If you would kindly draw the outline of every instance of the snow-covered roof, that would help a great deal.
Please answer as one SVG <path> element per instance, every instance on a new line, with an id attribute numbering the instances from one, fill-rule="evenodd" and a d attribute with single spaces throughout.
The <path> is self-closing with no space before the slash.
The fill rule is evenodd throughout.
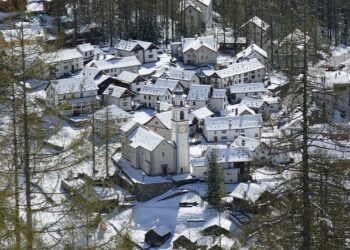
<path id="1" fill-rule="evenodd" d="M 164 112 L 158 113 L 154 116 L 157 117 L 160 121 L 167 129 L 171 129 L 172 128 L 172 124 L 171 120 L 172 116 L 172 112 L 170 111 L 166 111 L 168 112 Z"/>
<path id="2" fill-rule="evenodd" d="M 28 41 L 33 40 L 42 39 L 45 37 L 45 33 L 43 29 L 40 25 L 28 25 L 30 26 L 23 27 L 23 36 L 20 28 L 13 29 L 3 30 L 0 31 L 6 43 L 10 43 L 12 41 L 18 41 L 24 39 L 22 40 Z"/>
<path id="3" fill-rule="evenodd" d="M 276 97 L 264 95 L 263 97 L 262 95 L 262 99 L 265 100 L 263 101 L 270 105 L 275 104 L 279 104 L 280 102 L 280 98 L 278 97 Z"/>
<path id="4" fill-rule="evenodd" d="M 124 93 L 128 91 L 126 88 L 121 87 L 113 85 L 110 85 L 103 93 L 103 95 L 106 95 L 111 96 L 117 98 L 118 98 L 122 97 Z"/>
<path id="5" fill-rule="evenodd" d="M 239 53 L 236 55 L 237 59 L 244 58 L 248 57 L 248 56 L 254 52 L 256 52 L 263 56 L 263 57 L 268 58 L 267 52 L 261 48 L 261 47 L 254 43 L 251 44 L 251 45 L 244 50 Z"/>
<path id="6" fill-rule="evenodd" d="M 207 131 L 226 130 L 234 129 L 255 128 L 253 127 L 260 128 L 262 127 L 262 118 L 261 114 L 257 114 L 253 115 L 238 116 L 232 117 L 209 117 L 204 119 L 204 127 L 205 127 Z"/>
<path id="7" fill-rule="evenodd" d="M 206 107 L 203 107 L 193 111 L 192 113 L 197 119 L 201 120 L 203 119 L 211 116 L 215 114 Z"/>
<path id="8" fill-rule="evenodd" d="M 28 13 L 35 12 L 40 12 L 44 11 L 44 9 L 43 2 L 39 1 L 41 2 L 31 2 L 26 5 L 26 12 L 30 12 Z"/>
<path id="9" fill-rule="evenodd" d="M 211 76 L 214 74 L 221 78 L 226 78 L 231 77 L 253 71 L 265 68 L 265 67 L 258 59 L 254 58 L 252 59 L 246 60 L 241 62 L 235 63 L 227 67 L 227 68 L 215 71 L 209 70 L 211 71 L 204 71 L 204 72 L 207 76 Z"/>
<path id="10" fill-rule="evenodd" d="M 137 49 L 147 50 L 151 47 L 153 46 L 156 47 L 156 46 L 149 42 L 137 40 L 125 41 L 127 40 L 118 40 L 116 47 L 116 49 L 121 50 L 129 51 L 129 52 L 134 50 Z"/>
<path id="11" fill-rule="evenodd" d="M 127 137 L 131 142 L 130 146 L 134 148 L 141 147 L 149 151 L 152 151 L 162 142 L 166 140 L 163 137 L 149 129 L 139 126 L 137 126 Z"/>
<path id="12" fill-rule="evenodd" d="M 179 83 L 179 81 L 177 80 L 166 78 L 158 78 L 154 85 L 154 86 L 158 87 L 162 87 L 167 88 L 172 92 L 174 92 L 174 90 L 178 87 Z"/>
<path id="13" fill-rule="evenodd" d="M 301 50 L 303 50 L 304 46 L 304 39 L 306 39 L 306 44 L 310 40 L 310 36 L 309 36 L 302 31 L 298 29 L 297 29 L 291 33 L 284 38 L 282 40 L 279 45 L 281 47 L 287 43 L 289 43 L 293 45 L 298 49 Z"/>
<path id="14" fill-rule="evenodd" d="M 211 50 L 216 52 L 217 51 L 217 47 L 216 42 L 214 36 L 206 36 L 208 37 L 203 37 L 187 38 L 183 38 L 182 41 L 182 47 L 183 53 L 185 53 L 191 49 L 196 51 L 202 47 L 204 46 L 205 47 Z"/>
<path id="15" fill-rule="evenodd" d="M 244 105 L 250 108 L 261 108 L 264 104 L 264 100 L 262 99 L 248 98 L 246 97 L 240 102 Z"/>
<path id="16" fill-rule="evenodd" d="M 94 46 L 91 45 L 91 43 L 83 43 L 85 44 L 81 44 L 77 45 L 77 49 L 82 52 L 94 51 Z"/>
<path id="17" fill-rule="evenodd" d="M 263 30 L 266 31 L 270 26 L 260 18 L 256 16 L 255 16 L 249 20 L 240 27 L 241 28 L 245 27 L 247 24 L 252 23 L 253 23 Z"/>
<path id="18" fill-rule="evenodd" d="M 178 68 L 174 68 L 172 67 L 166 70 L 159 76 L 164 77 L 166 76 L 172 79 L 186 81 L 191 81 L 194 76 L 195 76 L 196 72 L 182 69 Z"/>
<path id="19" fill-rule="evenodd" d="M 231 94 L 244 93 L 264 92 L 266 92 L 267 91 L 264 85 L 264 83 L 239 83 L 230 87 L 230 92 Z"/>
<path id="20" fill-rule="evenodd" d="M 213 89 L 213 91 L 211 97 L 211 98 L 216 99 L 222 99 L 226 98 L 226 89 Z"/>
<path id="21" fill-rule="evenodd" d="M 251 152 L 255 151 L 260 144 L 260 141 L 256 139 L 248 137 L 238 136 L 235 140 L 231 145 L 233 147 L 244 147 L 248 148 Z"/>
<path id="22" fill-rule="evenodd" d="M 207 6 L 209 6 L 212 0 L 195 0 L 195 2 L 198 2 L 203 4 Z"/>
<path id="23" fill-rule="evenodd" d="M 76 49 L 64 49 L 57 52 L 56 52 L 49 56 L 49 62 L 54 63 L 76 59 L 83 59 L 83 55 Z"/>
<path id="24" fill-rule="evenodd" d="M 170 229 L 165 225 L 159 225 L 152 227 L 150 230 L 154 231 L 156 234 L 162 237 L 172 232 L 171 229 Z"/>
<path id="25" fill-rule="evenodd" d="M 201 100 L 206 101 L 209 99 L 211 88 L 211 87 L 212 86 L 208 85 L 192 84 L 189 91 L 187 98 L 187 100 L 194 101 L 199 101 Z"/>
<path id="26" fill-rule="evenodd" d="M 139 45 L 138 47 L 138 43 L 137 43 L 134 41 L 118 40 L 117 44 L 116 45 L 116 49 L 121 50 L 130 51 L 128 52 L 132 51 L 137 48 L 141 49 L 143 48 Z"/>
<path id="27" fill-rule="evenodd" d="M 117 58 L 105 61 L 93 61 L 92 66 L 97 68 L 100 70 L 106 70 L 118 68 L 134 67 L 139 66 L 141 65 L 140 61 L 134 56 L 129 56 L 131 57 L 127 57 Z"/>
<path id="28" fill-rule="evenodd" d="M 162 87 L 151 85 L 147 86 L 144 86 L 140 92 L 140 94 L 144 95 L 148 95 L 163 96 L 170 94 L 169 89 L 165 87 Z"/>
<path id="29" fill-rule="evenodd" d="M 107 112 L 108 114 L 108 119 L 113 119 L 128 118 L 132 118 L 133 116 L 127 112 L 123 110 L 114 104 L 107 107 L 103 107 L 103 108 L 95 112 L 95 119 L 98 120 L 106 120 L 107 118 Z"/>
<path id="30" fill-rule="evenodd" d="M 241 103 L 233 105 L 228 105 L 227 107 L 227 111 L 231 112 L 229 113 L 223 112 L 223 115 L 225 115 L 229 117 L 237 116 L 241 115 L 245 112 L 247 111 L 250 114 L 255 114 L 254 110 L 253 110 L 245 105 L 241 102 Z"/>
<path id="31" fill-rule="evenodd" d="M 333 86 L 337 84 L 346 85 L 350 85 L 350 74 L 346 72 L 342 71 L 336 71 L 332 72 L 329 71 L 325 72 L 325 87 L 332 88 L 333 88 Z"/>
<path id="32" fill-rule="evenodd" d="M 139 75 L 135 73 L 127 71 L 124 71 L 120 73 L 116 78 L 118 80 L 124 83 L 128 83 L 129 84 L 134 82 Z"/>
<path id="33" fill-rule="evenodd" d="M 90 91 L 97 90 L 98 88 L 94 80 L 90 77 L 83 77 L 79 76 L 77 77 L 73 77 L 56 80 L 52 80 L 50 85 L 52 85 L 55 89 L 58 95 L 59 94 L 67 94 L 80 92 L 85 91 Z"/>
<path id="34" fill-rule="evenodd" d="M 88 76 L 94 79 L 96 78 L 96 77 L 100 72 L 100 70 L 96 68 L 92 67 L 84 67 L 80 73 L 78 74 L 81 76 Z"/>
<path id="35" fill-rule="evenodd" d="M 261 196 L 266 190 L 266 188 L 262 185 L 261 185 L 254 183 L 239 183 L 238 186 L 228 195 L 234 198 L 249 201 L 255 203 Z"/>

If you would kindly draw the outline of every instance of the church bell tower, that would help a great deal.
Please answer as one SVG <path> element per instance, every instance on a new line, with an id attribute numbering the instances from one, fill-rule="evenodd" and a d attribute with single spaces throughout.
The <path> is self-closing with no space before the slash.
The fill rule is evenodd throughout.
<path id="1" fill-rule="evenodd" d="M 189 141 L 189 123 L 188 118 L 189 108 L 186 104 L 186 95 L 184 95 L 182 90 L 178 88 L 175 91 L 173 96 L 172 119 L 172 140 L 176 146 L 176 159 L 177 173 L 180 174 L 190 173 L 190 164 Z"/>

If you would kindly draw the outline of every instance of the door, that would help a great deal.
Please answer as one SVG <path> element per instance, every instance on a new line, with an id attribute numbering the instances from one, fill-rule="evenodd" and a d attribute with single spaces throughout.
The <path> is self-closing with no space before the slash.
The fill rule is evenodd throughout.
<path id="1" fill-rule="evenodd" d="M 167 165 L 162 165 L 162 175 L 167 175 Z"/>
<path id="2" fill-rule="evenodd" d="M 217 142 L 218 140 L 217 136 L 214 136 L 214 142 Z"/>

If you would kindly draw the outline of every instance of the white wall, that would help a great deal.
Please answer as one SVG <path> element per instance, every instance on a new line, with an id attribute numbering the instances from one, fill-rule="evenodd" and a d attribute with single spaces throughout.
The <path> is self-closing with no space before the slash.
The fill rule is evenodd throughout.
<path id="1" fill-rule="evenodd" d="M 261 129 L 256 127 L 257 128 L 243 128 L 239 129 L 223 130 L 218 130 L 212 131 L 214 130 L 207 131 L 205 123 L 204 126 L 203 133 L 206 139 L 210 142 L 214 142 L 215 137 L 217 138 L 217 142 L 231 142 L 235 140 L 238 136 L 245 136 L 251 138 L 260 139 L 261 135 Z"/>

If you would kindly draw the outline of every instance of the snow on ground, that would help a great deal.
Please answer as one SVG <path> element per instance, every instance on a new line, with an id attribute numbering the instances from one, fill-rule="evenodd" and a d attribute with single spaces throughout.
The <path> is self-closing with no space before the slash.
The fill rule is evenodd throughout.
<path id="1" fill-rule="evenodd" d="M 168 241 L 158 249 L 172 249 L 172 241 L 190 230 L 191 235 L 191 239 L 197 239 L 201 237 L 200 231 L 209 226 L 215 224 L 219 224 L 218 213 L 215 209 L 210 208 L 206 202 L 202 200 L 200 196 L 193 192 L 189 192 L 167 199 L 163 199 L 175 194 L 181 190 L 173 189 L 164 194 L 149 201 L 141 203 L 137 203 L 135 207 L 119 214 L 112 215 L 107 217 L 107 229 L 104 233 L 104 238 L 100 237 L 101 243 L 115 234 L 115 229 L 120 230 L 126 226 L 130 227 L 132 237 L 134 241 L 143 246 L 145 234 L 150 228 L 156 225 L 164 225 L 172 230 L 172 235 Z M 227 227 L 235 233 L 241 230 L 223 215 L 221 216 L 220 222 L 223 227 Z M 198 202 L 199 206 L 187 207 L 180 207 L 179 202 L 185 202 Z"/>
<path id="2" fill-rule="evenodd" d="M 342 46 L 339 46 L 331 48 L 331 52 L 333 57 L 336 57 L 341 56 L 345 54 L 350 52 L 350 47 Z"/>
<path id="3" fill-rule="evenodd" d="M 64 123 L 60 130 L 48 140 L 48 143 L 64 148 L 68 147 L 72 142 L 80 138 L 82 133 L 83 132 L 79 129 L 66 122 L 64 122 Z"/>

